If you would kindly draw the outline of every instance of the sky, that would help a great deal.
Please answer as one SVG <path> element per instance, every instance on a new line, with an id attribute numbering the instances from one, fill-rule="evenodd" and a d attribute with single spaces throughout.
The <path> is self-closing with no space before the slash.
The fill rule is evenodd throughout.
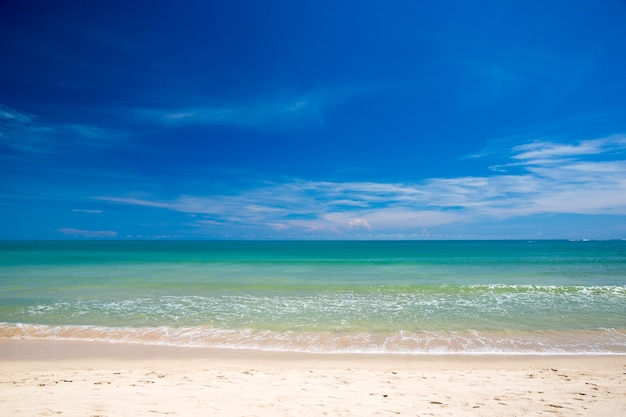
<path id="1" fill-rule="evenodd" d="M 0 2 L 0 239 L 626 239 L 626 3 L 622 0 L 590 1 L 311 1 L 55 1 L 7 0 Z"/>

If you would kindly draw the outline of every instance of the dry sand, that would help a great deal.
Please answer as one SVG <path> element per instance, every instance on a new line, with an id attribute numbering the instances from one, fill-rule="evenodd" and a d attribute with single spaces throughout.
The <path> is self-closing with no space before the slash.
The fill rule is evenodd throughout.
<path id="1" fill-rule="evenodd" d="M 2 416 L 76 416 L 85 417 L 108 416 L 326 416 L 535 416 L 626 416 L 626 356 L 401 356 L 305 355 L 154 347 L 92 343 L 12 340 L 0 340 L 0 412 Z"/>

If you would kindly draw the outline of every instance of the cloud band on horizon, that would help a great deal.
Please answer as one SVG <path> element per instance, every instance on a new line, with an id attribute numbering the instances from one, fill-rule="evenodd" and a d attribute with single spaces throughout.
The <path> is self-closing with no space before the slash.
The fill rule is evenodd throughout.
<path id="1" fill-rule="evenodd" d="M 247 190 L 235 195 L 182 195 L 173 199 L 166 199 L 126 196 L 101 196 L 94 199 L 111 203 L 158 208 L 195 215 L 190 224 L 199 228 L 217 228 L 227 225 L 235 228 L 285 232 L 317 233 L 322 232 L 341 234 L 364 232 L 376 234 L 391 233 L 455 224 L 469 224 L 480 221 L 494 221 L 543 214 L 626 215 L 626 161 L 621 159 L 626 149 L 626 135 L 614 135 L 608 137 L 580 142 L 574 145 L 564 145 L 547 141 L 538 141 L 513 147 L 510 155 L 511 163 L 497 166 L 491 176 L 471 176 L 451 178 L 432 178 L 413 183 L 351 182 L 308 181 L 300 179 Z M 506 173 L 512 167 L 524 169 L 522 173 Z"/>

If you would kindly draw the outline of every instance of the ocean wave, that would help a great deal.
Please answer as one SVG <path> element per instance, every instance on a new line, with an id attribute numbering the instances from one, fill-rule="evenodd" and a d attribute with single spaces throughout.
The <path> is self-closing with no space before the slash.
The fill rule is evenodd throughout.
<path id="1" fill-rule="evenodd" d="M 100 325 L 109 327 L 210 326 L 224 328 L 250 328 L 259 330 L 336 331 L 348 332 L 363 331 L 379 332 L 407 330 L 411 331 L 476 329 L 480 330 L 503 329 L 543 331 L 556 330 L 581 330 L 605 327 L 621 327 L 626 321 L 626 289 L 622 287 L 578 287 L 503 285 L 484 285 L 451 289 L 447 288 L 407 289 L 400 291 L 381 289 L 369 292 L 259 293 L 238 293 L 207 295 L 181 295 L 145 296 L 108 299 L 92 298 L 24 301 L 5 306 L 0 316 L 2 322 L 39 323 L 49 325 Z"/>
<path id="2" fill-rule="evenodd" d="M 346 353 L 369 354 L 523 354 L 527 355 L 572 354 L 626 354 L 626 329 L 603 329 L 579 331 L 547 332 L 495 331 L 489 332 L 472 330 L 462 331 L 429 331 L 419 332 L 399 331 L 381 334 L 365 332 L 344 333 L 328 332 L 263 331 L 248 329 L 228 329 L 205 326 L 189 327 L 174 327 L 168 326 L 144 327 L 61 326 L 15 323 L 0 323 L 0 339 L 36 339 L 82 341 L 89 341 L 198 348 L 238 349 L 281 352 L 323 353 L 332 354 Z"/>

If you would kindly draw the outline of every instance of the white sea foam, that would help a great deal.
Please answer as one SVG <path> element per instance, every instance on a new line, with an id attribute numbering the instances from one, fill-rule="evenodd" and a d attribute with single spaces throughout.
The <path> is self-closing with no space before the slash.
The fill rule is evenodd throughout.
<path id="1" fill-rule="evenodd" d="M 403 331 L 375 334 L 367 332 L 343 333 L 326 332 L 262 331 L 247 329 L 227 329 L 207 327 L 170 327 L 166 326 L 133 328 L 125 327 L 81 326 L 49 326 L 36 324 L 0 323 L 0 338 L 90 341 L 203 348 L 238 349 L 287 352 L 385 354 L 604 354 L 626 354 L 626 329 L 601 329 L 592 331 L 534 332 L 436 331 L 413 332 Z"/>

